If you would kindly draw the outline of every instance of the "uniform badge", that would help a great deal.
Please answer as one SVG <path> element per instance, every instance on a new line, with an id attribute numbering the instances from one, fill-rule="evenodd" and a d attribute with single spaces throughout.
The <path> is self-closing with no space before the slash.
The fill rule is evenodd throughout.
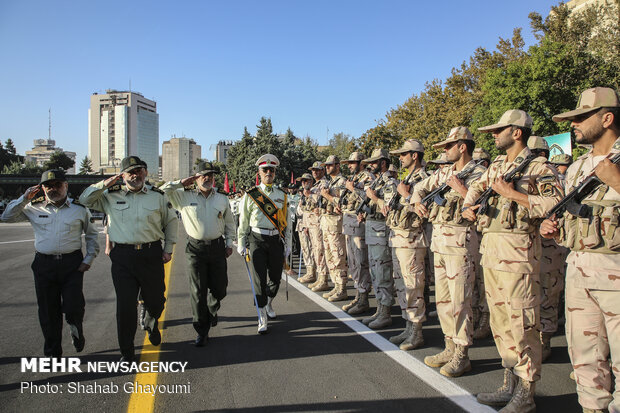
<path id="1" fill-rule="evenodd" d="M 264 210 L 270 215 L 272 215 L 275 211 L 275 209 L 273 205 L 269 204 L 265 204 Z"/>
<path id="2" fill-rule="evenodd" d="M 524 160 L 524 158 L 520 156 L 516 158 L 514 162 L 517 164 L 519 164 L 523 162 Z"/>
<path id="3" fill-rule="evenodd" d="M 555 192 L 555 186 L 551 183 L 545 183 L 541 185 L 541 191 L 540 189 L 541 195 L 548 197 L 553 196 Z"/>

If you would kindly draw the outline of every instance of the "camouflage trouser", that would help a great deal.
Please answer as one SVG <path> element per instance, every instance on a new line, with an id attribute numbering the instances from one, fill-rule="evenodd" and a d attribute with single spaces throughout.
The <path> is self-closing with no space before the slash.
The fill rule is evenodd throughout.
<path id="1" fill-rule="evenodd" d="M 456 345 L 469 346 L 473 345 L 473 322 L 472 297 L 475 278 L 475 273 L 472 256 L 468 254 L 460 255 L 447 255 L 436 252 L 434 254 L 435 285 L 436 305 L 441 327 L 445 337 L 451 339 Z"/>
<path id="2" fill-rule="evenodd" d="M 425 278 L 427 285 L 431 286 L 434 279 L 434 271 L 433 267 L 434 259 L 434 254 L 431 250 L 431 248 L 427 248 L 425 251 Z M 426 235 L 426 240 L 432 240 L 432 235 L 433 225 L 429 222 L 425 222 L 423 225 L 424 231 Z"/>
<path id="3" fill-rule="evenodd" d="M 489 309 L 487 301 L 487 297 L 485 292 L 484 275 L 482 266 L 480 265 L 481 259 L 481 255 L 479 252 L 479 248 L 476 248 L 473 254 L 473 261 L 475 276 L 474 290 L 473 294 L 472 303 L 472 308 L 477 306 L 480 312 L 484 312 L 488 313 Z M 478 233 L 478 238 L 481 239 L 482 235 Z"/>
<path id="4" fill-rule="evenodd" d="M 349 273 L 354 281 L 355 287 L 357 291 L 366 293 L 371 291 L 371 281 L 368 260 L 368 248 L 365 242 L 365 238 L 363 236 L 345 235 L 346 242 L 347 260 Z"/>
<path id="5" fill-rule="evenodd" d="M 323 242 L 326 262 L 332 282 L 336 285 L 346 285 L 348 277 L 347 272 L 345 236 L 342 233 L 342 219 L 336 219 L 332 216 L 325 216 L 321 218 L 321 227 L 323 235 Z"/>
<path id="6" fill-rule="evenodd" d="M 369 265 L 370 274 L 373 286 L 375 289 L 377 302 L 381 303 L 384 305 L 391 306 L 394 304 L 392 271 L 391 248 L 387 245 L 368 245 Z"/>
<path id="7" fill-rule="evenodd" d="M 540 297 L 539 274 L 526 274 L 506 272 L 488 268 L 484 268 L 484 274 L 486 293 L 489 304 L 490 316 L 490 324 L 497 349 L 502 359 L 502 367 L 507 368 L 512 368 L 515 375 L 529 381 L 536 381 L 540 379 L 540 375 L 542 359 L 542 347 L 540 337 Z"/>
<path id="8" fill-rule="evenodd" d="M 542 298 L 540 314 L 541 324 L 542 333 L 555 333 L 558 328 L 558 315 L 560 299 L 564 289 L 564 269 L 558 269 L 548 273 L 541 274 L 540 278 L 541 286 Z"/>
<path id="9" fill-rule="evenodd" d="M 323 234 L 320 225 L 313 225 L 309 227 L 310 243 L 312 247 L 312 251 L 313 259 L 315 266 L 315 270 L 317 277 L 322 275 L 326 275 L 328 271 L 327 267 L 324 253 L 323 238 Z"/>
<path id="10" fill-rule="evenodd" d="M 306 269 L 306 275 L 315 277 L 316 275 L 315 271 L 314 258 L 312 254 L 312 244 L 311 239 L 309 233 L 308 234 L 302 229 L 299 233 L 300 244 L 304 262 Z"/>
<path id="11" fill-rule="evenodd" d="M 620 291 L 614 290 L 593 290 L 574 286 L 574 280 L 579 270 L 573 265 L 568 265 L 566 279 L 566 335 L 569 354 L 574 371 L 577 387 L 578 399 L 582 407 L 592 409 L 604 409 L 608 408 L 610 412 L 620 412 Z M 615 377 L 615 387 L 611 384 L 612 369 Z M 611 352 L 611 369 L 608 358 Z M 612 387 L 615 389 L 613 396 L 610 391 Z"/>
<path id="12" fill-rule="evenodd" d="M 392 249 L 392 257 L 394 288 L 396 289 L 398 303 L 401 309 L 403 318 L 414 323 L 420 323 L 426 320 L 425 313 L 424 290 L 425 282 L 424 259 L 428 248 L 410 248 L 396 247 Z"/>

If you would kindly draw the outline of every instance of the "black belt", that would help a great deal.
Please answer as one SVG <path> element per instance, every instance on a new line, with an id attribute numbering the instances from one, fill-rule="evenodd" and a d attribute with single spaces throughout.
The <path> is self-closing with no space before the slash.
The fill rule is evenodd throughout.
<path id="1" fill-rule="evenodd" d="M 190 236 L 188 236 L 188 240 L 193 243 L 203 245 L 209 246 L 210 245 L 216 245 L 220 244 L 223 240 L 223 238 L 221 237 L 211 240 L 199 240 L 194 238 Z"/>
<path id="2" fill-rule="evenodd" d="M 37 251 L 36 254 L 43 258 L 55 260 L 61 260 L 66 257 L 69 257 L 75 255 L 79 253 L 81 254 L 81 248 L 80 250 L 76 250 L 72 252 L 63 254 L 44 254 Z"/>
<path id="3" fill-rule="evenodd" d="M 151 248 L 158 246 L 162 247 L 161 246 L 161 241 L 154 241 L 152 242 L 140 244 L 127 244 L 115 243 L 114 245 L 115 249 L 116 247 L 126 249 L 130 249 L 139 250 Z"/>

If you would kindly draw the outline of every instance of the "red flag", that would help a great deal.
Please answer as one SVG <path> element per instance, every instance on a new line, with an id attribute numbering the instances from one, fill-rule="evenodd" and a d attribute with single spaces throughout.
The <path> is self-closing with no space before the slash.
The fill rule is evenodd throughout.
<path id="1" fill-rule="evenodd" d="M 289 183 L 294 184 L 295 184 L 294 175 L 293 170 L 291 173 L 291 182 Z"/>
<path id="2" fill-rule="evenodd" d="M 256 186 L 260 185 L 259 184 L 259 176 L 257 172 L 256 177 Z"/>
<path id="3" fill-rule="evenodd" d="M 236 192 L 236 188 L 234 180 L 232 181 L 233 183 L 233 192 Z"/>
<path id="4" fill-rule="evenodd" d="M 228 193 L 230 192 L 228 176 L 226 172 L 224 184 L 224 190 L 227 194 Z"/>

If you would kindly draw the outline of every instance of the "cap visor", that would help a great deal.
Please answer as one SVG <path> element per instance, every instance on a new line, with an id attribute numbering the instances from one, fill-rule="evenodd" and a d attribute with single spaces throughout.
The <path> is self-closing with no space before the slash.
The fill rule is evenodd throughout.
<path id="1" fill-rule="evenodd" d="M 449 142 L 449 141 L 445 140 L 432 145 L 435 148 L 440 148 L 446 146 Z M 455 142 L 457 141 L 453 140 L 451 142 Z"/>
<path id="2" fill-rule="evenodd" d="M 395 155 L 412 151 L 413 150 L 409 149 L 402 148 L 400 149 L 394 150 L 389 152 L 390 154 Z"/>
<path id="3" fill-rule="evenodd" d="M 491 131 L 503 128 L 511 125 L 506 124 L 503 124 L 497 123 L 499 124 L 495 124 L 483 127 L 478 128 L 479 131 Z"/>
<path id="4" fill-rule="evenodd" d="M 587 113 L 600 109 L 600 108 L 596 107 L 598 108 L 585 108 L 577 109 L 567 112 L 552 116 L 552 120 L 555 122 L 559 122 L 567 120 L 571 120 L 576 117 L 581 115 Z"/>

